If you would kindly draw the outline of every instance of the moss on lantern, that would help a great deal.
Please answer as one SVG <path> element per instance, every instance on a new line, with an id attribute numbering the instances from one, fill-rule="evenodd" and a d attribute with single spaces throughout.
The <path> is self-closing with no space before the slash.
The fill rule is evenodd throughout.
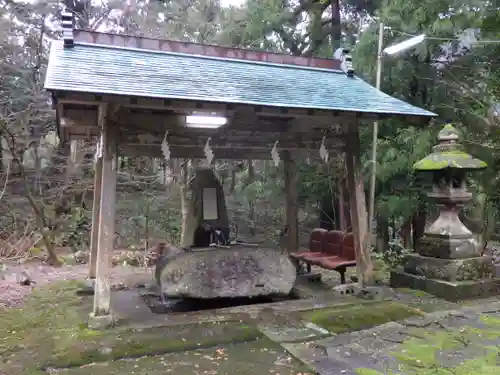
<path id="1" fill-rule="evenodd" d="M 463 150 L 461 145 L 455 143 L 459 137 L 459 133 L 451 124 L 447 124 L 438 134 L 438 138 L 439 144 L 434 147 L 434 152 L 414 164 L 413 168 L 418 171 L 437 171 L 449 168 L 450 169 L 477 170 L 486 168 L 487 164 L 483 161 L 474 157 Z"/>
<path id="2" fill-rule="evenodd" d="M 487 164 L 483 161 L 475 158 L 463 151 L 457 150 L 453 151 L 441 152 L 432 153 L 418 162 L 414 164 L 413 169 L 420 171 L 435 171 L 448 168 L 459 169 L 483 169 L 487 167 Z"/>
<path id="3" fill-rule="evenodd" d="M 460 135 L 457 129 L 450 124 L 446 124 L 443 128 L 439 133 L 438 135 L 438 139 L 439 141 L 448 140 L 458 140 Z"/>

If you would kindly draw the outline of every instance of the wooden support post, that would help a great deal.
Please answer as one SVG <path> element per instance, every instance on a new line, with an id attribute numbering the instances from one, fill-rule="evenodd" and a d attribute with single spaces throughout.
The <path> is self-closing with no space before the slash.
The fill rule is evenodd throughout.
<path id="1" fill-rule="evenodd" d="M 373 273 L 373 267 L 371 257 L 371 250 L 367 238 L 367 217 L 363 175 L 362 174 L 360 158 L 360 146 L 358 122 L 349 124 L 346 146 L 346 158 L 347 182 L 349 193 L 349 198 L 352 230 L 354 235 L 354 244 L 357 266 L 357 275 L 361 287 L 372 283 Z"/>
<path id="2" fill-rule="evenodd" d="M 299 247 L 298 210 L 298 199 L 297 186 L 298 180 L 295 160 L 289 151 L 284 151 L 283 154 L 285 183 L 286 201 L 286 215 L 288 232 L 287 237 L 287 249 L 288 253 L 296 252 Z"/>
<path id="3" fill-rule="evenodd" d="M 344 191 L 345 183 L 344 174 L 342 174 L 342 175 L 338 182 L 338 195 L 339 217 L 339 229 L 344 232 L 346 232 L 348 227 L 346 222 L 345 207 L 345 193 L 344 195 L 345 189 Z"/>
<path id="4" fill-rule="evenodd" d="M 250 224 L 250 234 L 252 238 L 256 235 L 255 220 L 255 199 L 253 196 L 249 201 L 249 208 L 248 217 Z M 254 160 L 250 159 L 248 161 L 248 176 L 249 184 L 253 183 L 255 179 L 255 172 L 254 168 L 253 161 Z"/>
<path id="5" fill-rule="evenodd" d="M 180 246 L 184 249 L 188 249 L 192 247 L 194 243 L 194 235 L 197 223 L 195 223 L 195 218 L 189 216 L 189 212 L 190 200 L 191 199 L 190 194 L 189 177 L 189 171 L 188 160 L 183 160 L 180 170 L 178 183 L 180 188 L 181 208 L 182 219 L 181 226 L 181 231 Z"/>
<path id="6" fill-rule="evenodd" d="M 96 264 L 98 244 L 99 223 L 100 211 L 100 204 L 102 185 L 102 158 L 97 158 L 95 166 L 94 187 L 93 199 L 92 216 L 91 238 L 90 247 L 90 256 L 89 279 L 95 279 L 96 275 Z"/>
<path id="7" fill-rule="evenodd" d="M 102 172 L 99 220 L 96 263 L 96 278 L 93 310 L 89 320 L 89 327 L 93 329 L 105 328 L 113 324 L 113 318 L 110 311 L 111 291 L 110 279 L 109 276 L 113 246 L 115 219 L 116 179 L 116 151 L 117 147 L 116 140 L 116 133 L 112 124 L 106 121 L 107 113 L 107 106 L 103 105 L 100 109 L 100 120 L 102 123 L 102 156 L 98 149 L 98 155 L 102 160 Z"/>

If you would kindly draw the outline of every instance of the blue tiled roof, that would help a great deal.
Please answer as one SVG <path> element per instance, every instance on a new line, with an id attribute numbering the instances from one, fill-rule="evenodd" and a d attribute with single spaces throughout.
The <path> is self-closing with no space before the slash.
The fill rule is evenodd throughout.
<path id="1" fill-rule="evenodd" d="M 344 72 L 314 68 L 219 58 L 82 43 L 75 43 L 74 48 L 64 49 L 61 41 L 53 41 L 51 49 L 49 63 L 45 84 L 45 89 L 72 91 L 102 94 L 111 94 L 171 99 L 182 99 L 299 108 L 320 109 L 371 113 L 425 116 L 434 116 L 434 114 L 383 93 L 361 79 L 348 77 Z"/>

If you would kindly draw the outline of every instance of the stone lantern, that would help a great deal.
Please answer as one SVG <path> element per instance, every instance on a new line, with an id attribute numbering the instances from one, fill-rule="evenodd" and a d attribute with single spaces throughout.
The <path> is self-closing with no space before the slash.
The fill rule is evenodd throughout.
<path id="1" fill-rule="evenodd" d="M 482 255 L 482 246 L 477 241 L 476 237 L 460 220 L 459 213 L 463 206 L 472 199 L 472 193 L 468 191 L 466 185 L 467 173 L 487 168 L 486 163 L 469 155 L 458 142 L 460 134 L 451 124 L 447 124 L 438 134 L 438 143 L 433 149 L 432 153 L 413 165 L 416 171 L 432 174 L 432 191 L 427 194 L 431 203 L 436 205 L 439 210 L 439 216 L 432 224 L 428 226 L 419 242 L 415 253 L 408 256 L 403 269 L 396 270 L 391 273 L 391 287 L 407 287 L 423 290 L 446 299 L 455 300 L 494 294 L 500 291 L 500 280 L 493 277 L 493 264 L 491 256 Z"/>

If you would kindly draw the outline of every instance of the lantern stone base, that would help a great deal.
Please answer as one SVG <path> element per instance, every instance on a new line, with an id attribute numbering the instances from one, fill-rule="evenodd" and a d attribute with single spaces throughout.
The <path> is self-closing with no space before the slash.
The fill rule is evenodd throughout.
<path id="1" fill-rule="evenodd" d="M 478 243 L 476 237 L 472 235 L 468 236 L 452 236 L 454 237 L 432 234 L 425 234 L 419 241 L 417 252 L 421 255 L 436 258 L 463 258 L 476 257 L 480 255 L 480 252 L 478 248 Z"/>
<path id="2" fill-rule="evenodd" d="M 417 254 L 410 254 L 407 259 L 404 266 L 404 272 L 407 273 L 425 277 L 431 279 L 437 279 L 447 281 L 455 281 L 478 280 L 491 277 L 494 273 L 494 268 L 491 256 L 483 256 L 460 259 L 445 259 L 441 258 L 427 257 Z"/>
<path id="3" fill-rule="evenodd" d="M 402 268 L 391 272 L 390 279 L 390 286 L 393 288 L 409 288 L 424 291 L 437 297 L 450 301 L 457 301 L 470 299 L 491 297 L 500 294 L 500 278 L 488 278 L 479 280 L 457 281 L 448 281 L 429 278 L 404 272 Z"/>

